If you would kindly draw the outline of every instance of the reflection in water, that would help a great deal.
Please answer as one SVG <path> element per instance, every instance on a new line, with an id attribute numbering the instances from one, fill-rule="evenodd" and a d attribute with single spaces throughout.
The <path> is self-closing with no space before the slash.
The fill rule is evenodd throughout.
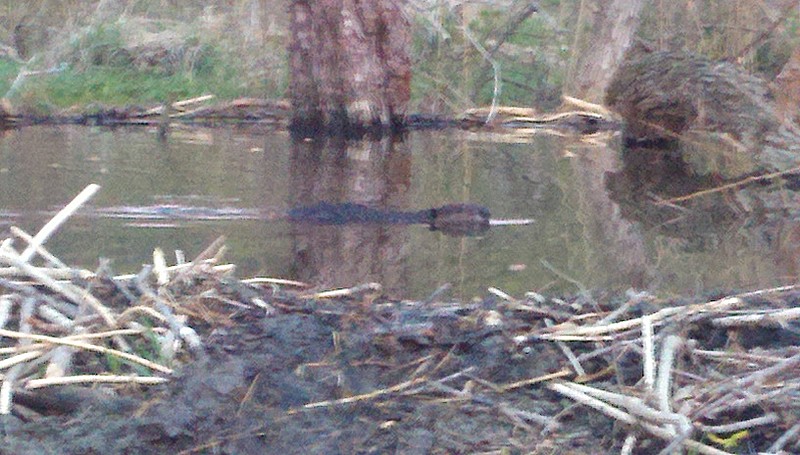
<path id="1" fill-rule="evenodd" d="M 723 173 L 698 172 L 680 152 L 652 153 L 639 148 L 619 152 L 615 147 L 555 137 L 535 137 L 503 143 L 504 137 L 462 132 L 411 133 L 403 142 L 291 142 L 285 133 L 236 130 L 172 130 L 161 143 L 155 130 L 72 127 L 33 127 L 9 132 L 0 139 L 0 230 L 14 224 L 34 232 L 58 209 L 90 183 L 102 184 L 102 191 L 48 243 L 48 247 L 66 262 L 94 269 L 100 256 L 112 258 L 117 273 L 135 272 L 151 259 L 152 249 L 183 250 L 189 258 L 221 235 L 226 235 L 230 261 L 238 265 L 240 276 L 263 275 L 307 280 L 321 287 L 346 286 L 377 280 L 392 296 L 421 298 L 448 281 L 455 297 L 471 298 L 493 285 L 515 295 L 531 290 L 575 293 L 578 282 L 583 288 L 638 288 L 679 293 L 773 285 L 796 279 L 800 229 L 796 220 L 794 191 L 769 191 L 758 185 L 679 203 L 657 203 L 678 195 L 717 185 L 732 177 Z M 383 213 L 417 211 L 461 202 L 486 206 L 496 218 L 536 218 L 534 226 L 493 228 L 479 237 L 451 237 L 422 225 L 360 223 L 340 225 L 286 222 L 288 209 L 317 206 L 321 203 L 348 204 Z"/>
<path id="2" fill-rule="evenodd" d="M 608 173 L 606 184 L 611 199 L 619 204 L 621 214 L 659 239 L 662 245 L 669 245 L 690 260 L 701 257 L 717 258 L 716 262 L 692 270 L 696 274 L 698 291 L 714 288 L 742 288 L 765 287 L 796 281 L 798 276 L 798 260 L 800 256 L 796 241 L 800 228 L 796 215 L 800 197 L 790 188 L 794 183 L 779 182 L 776 186 L 766 182 L 748 180 L 749 171 L 738 163 L 722 160 L 709 167 L 691 155 L 698 143 L 672 143 L 657 149 L 639 146 L 626 147 L 622 152 L 623 166 L 617 171 Z M 663 264 L 658 264 L 660 273 L 656 278 L 662 281 L 670 279 Z M 686 263 L 674 263 L 679 267 L 692 267 Z M 728 188 L 723 191 L 716 191 L 721 187 Z"/>
<path id="3" fill-rule="evenodd" d="M 292 143 L 290 175 L 290 184 L 296 197 L 290 202 L 293 207 L 309 207 L 322 202 L 350 202 L 388 211 L 408 211 L 410 206 L 411 154 L 406 143 L 387 139 L 377 142 L 356 142 L 351 145 L 340 139 L 309 141 L 296 141 Z M 334 227 L 305 223 L 294 223 L 291 228 L 293 240 L 293 273 L 298 279 L 319 283 L 327 287 L 349 286 L 363 281 L 380 282 L 391 294 L 402 294 L 409 286 L 408 259 L 409 249 L 405 247 L 409 242 L 409 230 L 399 225 L 349 224 Z"/>

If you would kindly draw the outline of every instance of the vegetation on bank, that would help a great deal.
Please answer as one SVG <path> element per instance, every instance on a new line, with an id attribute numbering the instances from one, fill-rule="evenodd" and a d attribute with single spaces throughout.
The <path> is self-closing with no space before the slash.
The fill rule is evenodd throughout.
<path id="1" fill-rule="evenodd" d="M 36 2 L 13 4 L 0 11 L 0 42 L 7 51 L 0 59 L 0 94 L 22 111 L 49 113 L 95 105 L 109 106 L 148 105 L 213 93 L 220 101 L 244 96 L 275 99 L 284 97 L 288 82 L 286 55 L 287 23 L 285 4 L 271 0 L 218 2 L 200 6 L 139 0 L 132 2 L 67 2 L 59 9 Z M 590 2 L 579 0 L 552 0 L 537 2 L 510 0 L 487 5 L 431 3 L 428 7 L 410 6 L 414 27 L 411 112 L 460 112 L 473 106 L 488 105 L 496 94 L 500 104 L 552 109 L 561 102 L 561 88 L 569 76 L 576 31 Z M 682 48 L 715 58 L 732 60 L 770 80 L 778 73 L 799 41 L 797 8 L 782 11 L 765 9 L 746 1 L 705 0 L 698 2 L 655 2 L 644 9 L 639 37 L 658 48 Z M 60 67 L 60 72 L 26 76 L 9 91 L 21 71 L 44 71 Z"/>

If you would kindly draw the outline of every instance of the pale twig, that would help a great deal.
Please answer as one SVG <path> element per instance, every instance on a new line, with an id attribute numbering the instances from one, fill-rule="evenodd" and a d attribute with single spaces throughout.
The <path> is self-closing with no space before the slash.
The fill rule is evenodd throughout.
<path id="1" fill-rule="evenodd" d="M 427 381 L 426 377 L 421 377 L 408 381 L 383 389 L 377 390 L 367 393 L 335 400 L 329 400 L 309 403 L 303 406 L 303 408 L 308 409 L 322 407 L 328 407 L 343 404 L 347 404 L 374 398 L 384 395 L 401 391 L 420 383 Z"/>
<path id="2" fill-rule="evenodd" d="M 291 280 L 275 278 L 263 277 L 253 277 L 255 278 L 243 279 L 242 278 L 241 282 L 247 284 L 271 284 L 292 286 L 299 287 L 309 287 L 309 284 L 303 282 Z"/>
<path id="3" fill-rule="evenodd" d="M 653 327 L 651 318 L 645 315 L 642 319 L 643 368 L 643 377 L 645 390 L 649 392 L 653 391 L 655 380 L 655 350 L 653 340 Z"/>
<path id="4" fill-rule="evenodd" d="M 577 383 L 564 382 L 565 386 L 602 400 L 613 405 L 623 407 L 632 415 L 660 423 L 674 424 L 678 424 L 682 430 L 686 431 L 691 429 L 691 423 L 688 417 L 669 411 L 660 411 L 651 407 L 644 403 L 644 401 L 637 397 L 620 394 Z M 673 436 L 676 434 L 671 432 Z"/>
<path id="5" fill-rule="evenodd" d="M 157 279 L 157 285 L 162 286 L 168 284 L 169 280 L 169 274 L 167 270 L 167 266 L 163 251 L 159 248 L 155 248 L 153 252 L 153 272 Z"/>
<path id="6" fill-rule="evenodd" d="M 3 378 L 2 386 L 0 384 L 0 415 L 9 415 L 11 412 L 13 397 L 14 385 L 20 373 L 22 365 L 18 364 L 11 368 L 11 369 Z"/>
<path id="7" fill-rule="evenodd" d="M 69 267 L 56 257 L 49 252 L 44 246 L 35 243 L 34 238 L 26 232 L 15 226 L 11 226 L 10 231 L 13 235 L 23 240 L 35 248 L 36 253 L 56 268 L 67 269 Z"/>
<path id="8" fill-rule="evenodd" d="M 14 302 L 13 298 L 9 295 L 2 295 L 0 298 L 0 329 L 5 327 L 11 312 Z"/>
<path id="9" fill-rule="evenodd" d="M 40 230 L 31 240 L 29 245 L 20 255 L 20 261 L 27 263 L 36 252 L 38 246 L 43 245 L 49 238 L 60 226 L 64 222 L 99 190 L 100 186 L 96 184 L 90 184 L 83 190 L 69 203 L 63 208 L 49 221 Z"/>
<path id="10" fill-rule="evenodd" d="M 641 323 L 641 317 L 600 326 L 584 326 L 576 327 L 573 325 L 566 327 L 559 325 L 547 329 L 548 333 L 539 335 L 539 338 L 549 340 L 562 340 L 568 336 L 590 336 L 603 335 L 630 329 L 638 327 Z M 650 315 L 649 316 L 654 323 L 676 315 L 681 315 L 685 316 L 701 312 L 714 311 L 722 311 L 726 309 L 745 304 L 739 297 L 727 297 L 722 299 L 706 303 L 675 307 L 664 308 Z"/>
<path id="11" fill-rule="evenodd" d="M 545 259 L 541 259 L 540 262 L 547 269 L 557 276 L 570 283 L 574 284 L 579 290 L 584 297 L 592 303 L 595 308 L 598 307 L 597 303 L 592 299 L 588 290 L 581 282 L 569 276 L 565 273 L 561 271 L 556 268 Z"/>
<path id="12" fill-rule="evenodd" d="M 767 362 L 774 363 L 782 361 L 786 358 L 781 357 L 743 353 L 745 352 L 712 351 L 697 349 L 693 349 L 691 353 L 694 356 L 701 356 L 713 359 L 730 360 L 752 363 L 757 362 L 762 363 Z"/>
<path id="13" fill-rule="evenodd" d="M 795 369 L 800 365 L 800 352 L 774 365 L 755 372 L 741 379 L 737 380 L 735 386 L 739 389 L 761 383 L 783 371 Z"/>
<path id="14" fill-rule="evenodd" d="M 772 454 L 776 454 L 782 451 L 784 446 L 792 439 L 797 437 L 798 434 L 800 434 L 800 422 L 797 422 L 780 436 L 770 447 L 766 452 Z"/>
<path id="15" fill-rule="evenodd" d="M 672 370 L 677 351 L 683 343 L 682 339 L 674 334 L 666 337 L 663 343 L 658 366 L 658 375 L 656 379 L 655 390 L 660 410 L 666 412 L 671 412 L 671 405 L 670 401 L 671 393 L 671 388 Z"/>
<path id="16" fill-rule="evenodd" d="M 27 362 L 40 356 L 43 352 L 39 350 L 35 350 L 33 351 L 25 352 L 8 358 L 0 361 L 0 370 L 6 369 L 18 364 Z"/>
<path id="17" fill-rule="evenodd" d="M 110 375 L 76 375 L 53 378 L 34 379 L 28 380 L 25 384 L 25 388 L 29 390 L 50 386 L 88 383 L 93 384 L 127 384 L 154 385 L 168 382 L 168 378 L 147 376 L 132 376 Z"/>
<path id="18" fill-rule="evenodd" d="M 758 426 L 775 424 L 781 420 L 779 416 L 775 413 L 767 413 L 765 415 L 751 419 L 722 425 L 709 425 L 697 424 L 697 428 L 703 432 L 718 433 L 731 433 Z"/>
<path id="19" fill-rule="evenodd" d="M 2 329 L 0 329 L 0 336 L 18 339 L 36 341 L 60 345 L 70 346 L 76 348 L 115 356 L 160 372 L 167 374 L 172 374 L 172 369 L 132 354 L 113 349 L 81 342 L 69 339 L 52 337 L 43 335 L 29 334 Z"/>
<path id="20" fill-rule="evenodd" d="M 67 330 L 71 330 L 74 325 L 74 321 L 57 310 L 47 305 L 40 304 L 37 310 L 39 314 L 42 318 L 63 328 Z"/>
<path id="21" fill-rule="evenodd" d="M 620 451 L 620 455 L 628 455 L 632 454 L 634 448 L 637 441 L 636 435 L 630 432 L 627 436 Z"/>
<path id="22" fill-rule="evenodd" d="M 152 291 L 143 280 L 137 283 L 140 291 L 154 301 L 154 308 L 163 316 L 175 338 L 183 339 L 187 344 L 194 354 L 198 355 L 202 354 L 202 343 L 193 328 L 189 327 L 174 314 L 169 303 L 162 296 L 162 289 L 159 289 L 158 294 Z M 170 348 L 169 343 L 165 343 L 161 348 Z M 166 276 L 161 277 L 167 280 L 163 283 L 166 284 L 168 280 Z"/>
<path id="23" fill-rule="evenodd" d="M 146 328 L 130 328 L 128 329 L 119 329 L 101 332 L 84 333 L 71 335 L 63 337 L 64 339 L 73 340 L 87 340 L 107 338 L 125 335 L 135 335 L 145 333 L 151 330 L 155 332 L 166 330 L 162 328 L 144 329 Z"/>
<path id="24" fill-rule="evenodd" d="M 382 288 L 381 284 L 377 283 L 371 282 L 349 288 L 329 290 L 316 293 L 310 297 L 316 299 L 321 299 L 343 297 L 347 297 L 367 291 L 380 292 Z"/>
<path id="25" fill-rule="evenodd" d="M 599 104 L 593 103 L 580 99 L 566 95 L 562 95 L 562 99 L 566 102 L 575 106 L 580 109 L 596 112 L 605 117 L 611 117 L 613 114 L 607 109 L 603 106 Z"/>
<path id="26" fill-rule="evenodd" d="M 517 300 L 513 298 L 513 297 L 501 290 L 497 288 L 494 287 L 490 287 L 486 290 L 490 293 L 502 299 L 510 302 L 514 302 Z"/>
<path id="27" fill-rule="evenodd" d="M 595 409 L 606 415 L 624 423 L 631 425 L 635 425 L 637 421 L 632 415 L 608 404 L 581 391 L 570 388 L 565 382 L 550 382 L 547 387 L 552 390 L 568 397 L 584 405 Z"/>
<path id="28" fill-rule="evenodd" d="M 84 270 L 76 270 L 67 268 L 35 267 L 33 267 L 37 270 L 55 280 L 70 280 L 77 276 L 84 279 L 92 277 L 94 273 Z M 22 274 L 18 267 L 0 267 L 0 277 L 14 277 Z"/>
<path id="29" fill-rule="evenodd" d="M 764 325 L 770 325 L 779 324 L 784 325 L 790 321 L 800 318 L 800 308 L 791 308 L 780 310 L 772 310 L 755 314 L 731 316 L 717 318 L 711 321 L 713 325 L 720 327 L 751 326 Z"/>
<path id="30" fill-rule="evenodd" d="M 569 347 L 565 343 L 560 341 L 555 341 L 557 346 L 567 358 L 570 363 L 578 376 L 586 376 L 586 372 L 575 355 Z M 552 327 L 554 324 L 552 320 L 546 317 L 544 320 L 546 327 Z"/>
<path id="31" fill-rule="evenodd" d="M 59 283 L 26 262 L 22 260 L 20 256 L 14 256 L 5 251 L 0 251 L 0 258 L 6 262 L 17 267 L 24 273 L 55 292 L 78 304 L 84 303 L 96 311 L 103 319 L 106 324 L 112 327 L 116 327 L 116 322 L 114 317 L 110 311 L 98 300 L 87 291 L 78 289 L 69 283 Z"/>
<path id="32" fill-rule="evenodd" d="M 49 361 L 45 371 L 44 377 L 48 378 L 65 377 L 70 371 L 72 366 L 73 356 L 75 349 L 65 346 L 58 346 L 49 352 Z"/>
<path id="33" fill-rule="evenodd" d="M 535 223 L 535 219 L 489 219 L 489 226 L 514 226 L 529 225 Z"/>
<path id="34" fill-rule="evenodd" d="M 219 265 L 212 265 L 211 270 L 218 273 L 226 273 L 235 270 L 236 266 L 233 264 L 223 264 Z M 194 263 L 191 262 L 187 263 L 167 267 L 167 271 L 170 272 L 182 271 L 194 267 Z M 124 274 L 112 277 L 116 281 L 127 281 L 139 278 L 138 274 Z M 202 264 L 213 264 L 212 260 L 208 259 L 200 262 Z"/>
<path id="35" fill-rule="evenodd" d="M 693 413 L 711 419 L 715 418 L 720 414 L 729 414 L 731 411 L 745 409 L 754 405 L 762 405 L 773 400 L 780 400 L 786 397 L 787 395 L 800 390 L 800 384 L 789 384 L 784 382 L 782 387 L 762 393 L 741 390 L 737 389 L 735 396 L 745 395 L 744 397 L 736 399 L 732 399 L 732 394 L 727 394 L 711 403 L 704 405 L 706 407 Z"/>
<path id="36" fill-rule="evenodd" d="M 512 406 L 506 402 L 501 402 L 497 404 L 497 408 L 503 413 L 517 422 L 521 419 L 533 422 L 545 427 L 556 427 L 560 424 L 551 417 L 546 416 L 530 411 L 522 410 Z"/>
<path id="37" fill-rule="evenodd" d="M 665 429 L 655 425 L 644 422 L 640 422 L 630 414 L 608 404 L 581 391 L 571 388 L 562 382 L 557 381 L 548 384 L 548 388 L 556 392 L 566 396 L 582 404 L 595 409 L 606 415 L 624 423 L 631 425 L 639 424 L 643 428 L 652 434 L 666 440 L 674 440 L 675 434 Z M 705 455 L 732 455 L 728 452 L 726 452 L 690 439 L 682 438 L 680 442 L 686 447 L 697 451 Z"/>

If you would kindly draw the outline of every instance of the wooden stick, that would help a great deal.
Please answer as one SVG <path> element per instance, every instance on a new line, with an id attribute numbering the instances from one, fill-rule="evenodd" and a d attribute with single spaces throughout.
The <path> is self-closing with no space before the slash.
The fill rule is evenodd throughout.
<path id="1" fill-rule="evenodd" d="M 653 390 L 655 382 L 655 350 L 653 340 L 653 326 L 650 316 L 644 316 L 642 319 L 642 334 L 643 356 L 643 377 L 645 390 L 649 392 Z"/>
<path id="2" fill-rule="evenodd" d="M 85 304 L 97 312 L 109 326 L 116 327 L 116 321 L 110 310 L 109 310 L 98 300 L 87 291 L 75 288 L 71 283 L 59 283 L 35 267 L 22 260 L 21 256 L 14 256 L 4 251 L 0 251 L 0 259 L 4 260 L 8 263 L 17 267 L 24 273 L 55 292 L 78 304 Z"/>
<path id="3" fill-rule="evenodd" d="M 86 270 L 78 270 L 67 268 L 60 268 L 38 267 L 31 266 L 55 280 L 70 280 L 75 276 L 77 271 L 78 276 L 85 279 L 94 276 L 94 274 Z M 0 277 L 13 277 L 23 275 L 19 268 L 15 267 L 0 267 Z"/>
<path id="4" fill-rule="evenodd" d="M 161 384 L 169 381 L 167 378 L 147 376 L 132 376 L 110 375 L 76 375 L 53 378 L 34 379 L 28 380 L 25 384 L 25 388 L 29 390 L 56 385 L 63 385 L 87 383 L 96 384 L 129 384 L 152 385 Z"/>
<path id="5" fill-rule="evenodd" d="M 29 244 L 35 247 L 37 253 L 48 262 L 57 268 L 65 269 L 70 268 L 41 245 L 36 245 L 33 237 L 21 229 L 15 226 L 11 226 L 10 231 L 13 235 L 23 240 Z"/>
<path id="6" fill-rule="evenodd" d="M 503 392 L 523 387 L 557 379 L 572 375 L 573 373 L 569 370 L 565 368 L 557 372 L 544 375 L 537 377 L 519 381 L 500 386 L 500 391 Z"/>
<path id="7" fill-rule="evenodd" d="M 379 292 L 383 289 L 380 283 L 373 283 L 371 282 L 349 288 L 329 290 L 316 293 L 311 296 L 312 298 L 317 299 L 333 298 L 351 296 L 358 293 L 366 291 L 374 291 Z"/>
<path id="8" fill-rule="evenodd" d="M 49 336 L 33 334 L 28 334 L 4 329 L 0 329 L 0 336 L 18 339 L 25 339 L 60 345 L 70 346 L 75 348 L 116 356 L 134 363 L 142 365 L 154 370 L 167 374 L 172 374 L 173 370 L 169 368 L 143 358 L 138 356 L 117 350 L 64 338 L 58 338 Z"/>
<path id="9" fill-rule="evenodd" d="M 100 186 L 96 184 L 90 184 L 82 191 L 68 204 L 57 213 L 51 220 L 47 222 L 37 234 L 32 239 L 29 245 L 20 255 L 20 260 L 27 263 L 36 252 L 38 247 L 44 244 L 49 238 L 59 227 L 64 222 L 99 190 Z"/>
<path id="10" fill-rule="evenodd" d="M 329 400 L 309 403 L 303 406 L 303 408 L 308 409 L 322 407 L 328 407 L 340 404 L 346 404 L 361 401 L 396 392 L 406 389 L 422 382 L 428 381 L 426 377 L 421 377 L 398 384 L 385 389 L 376 390 L 371 392 L 335 400 Z"/>
<path id="11" fill-rule="evenodd" d="M 256 277 L 252 278 L 239 280 L 243 283 L 248 284 L 269 284 L 284 285 L 300 287 L 309 287 L 310 285 L 306 283 L 298 281 L 284 279 L 263 277 Z"/>
<path id="12" fill-rule="evenodd" d="M 167 267 L 167 271 L 171 272 L 184 270 L 195 266 L 194 262 L 188 262 L 181 264 Z M 223 273 L 231 271 L 237 267 L 233 264 L 223 264 L 219 265 L 214 265 L 212 268 L 213 271 Z M 127 281 L 138 278 L 138 274 L 124 274 L 113 277 L 114 280 Z M 209 260 L 205 260 L 200 263 L 213 264 L 213 261 Z"/>
<path id="13" fill-rule="evenodd" d="M 20 363 L 24 363 L 35 358 L 39 357 L 43 352 L 39 350 L 35 350 L 16 355 L 0 361 L 0 370 L 8 368 Z"/>

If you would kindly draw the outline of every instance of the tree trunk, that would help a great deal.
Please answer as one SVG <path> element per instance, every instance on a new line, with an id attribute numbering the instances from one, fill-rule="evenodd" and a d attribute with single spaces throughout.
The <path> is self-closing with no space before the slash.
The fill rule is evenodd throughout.
<path id="1" fill-rule="evenodd" d="M 572 57 L 563 94 L 601 104 L 605 90 L 622 59 L 639 25 L 640 12 L 644 2 L 640 0 L 583 0 L 581 4 L 581 8 L 572 51 Z"/>
<path id="2" fill-rule="evenodd" d="M 798 103 L 800 99 L 800 46 L 796 46 L 789 60 L 775 79 L 774 84 L 775 97 L 778 106 L 779 112 L 785 120 L 797 121 L 800 110 Z"/>
<path id="3" fill-rule="evenodd" d="M 402 2 L 390 0 L 293 0 L 290 7 L 290 27 L 289 62 L 291 75 L 290 96 L 293 105 L 292 130 L 305 136 L 326 133 L 350 135 L 361 132 L 370 127 L 385 128 L 400 123 L 410 96 L 410 25 L 402 10 Z"/>

